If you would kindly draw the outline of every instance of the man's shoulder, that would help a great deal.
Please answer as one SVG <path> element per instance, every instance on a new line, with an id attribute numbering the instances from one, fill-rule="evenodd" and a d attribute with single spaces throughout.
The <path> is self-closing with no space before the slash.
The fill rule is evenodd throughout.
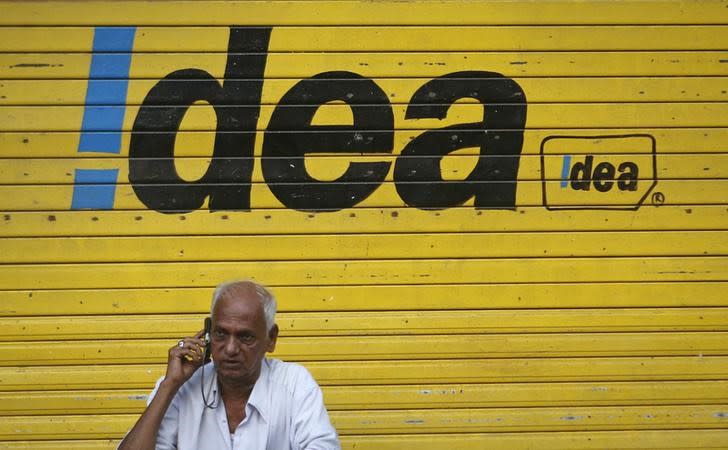
<path id="1" fill-rule="evenodd" d="M 299 364 L 290 362 L 286 362 L 273 358 L 266 358 L 264 362 L 268 367 L 267 375 L 269 383 L 274 386 L 285 389 L 288 393 L 293 393 L 297 391 L 309 389 L 318 386 L 310 372 L 303 366 Z"/>

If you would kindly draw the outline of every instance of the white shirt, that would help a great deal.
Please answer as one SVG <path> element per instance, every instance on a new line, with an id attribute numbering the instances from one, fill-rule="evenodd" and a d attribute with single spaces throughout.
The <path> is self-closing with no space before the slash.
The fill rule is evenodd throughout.
<path id="1" fill-rule="evenodd" d="M 211 409 L 204 406 L 201 391 L 201 369 L 197 371 L 179 390 L 172 401 L 161 423 L 156 446 L 157 450 L 177 449 L 182 450 L 341 450 L 336 432 L 330 422 L 323 400 L 321 390 L 309 372 L 303 366 L 274 359 L 264 359 L 261 365 L 261 372 L 245 407 L 245 418 L 238 426 L 234 434 L 230 433 L 224 404 L 217 392 L 217 380 L 213 362 L 204 367 L 205 396 L 208 402 L 216 404 L 217 408 Z M 147 403 L 153 399 L 163 378 L 158 381 Z"/>

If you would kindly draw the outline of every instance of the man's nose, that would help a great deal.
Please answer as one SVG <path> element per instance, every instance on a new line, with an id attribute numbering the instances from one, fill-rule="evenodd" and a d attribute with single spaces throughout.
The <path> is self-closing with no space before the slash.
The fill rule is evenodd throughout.
<path id="1" fill-rule="evenodd" d="M 230 355 L 234 355 L 238 353 L 239 352 L 239 348 L 237 344 L 236 340 L 234 336 L 229 336 L 225 343 L 225 345 L 224 349 L 226 354 Z"/>

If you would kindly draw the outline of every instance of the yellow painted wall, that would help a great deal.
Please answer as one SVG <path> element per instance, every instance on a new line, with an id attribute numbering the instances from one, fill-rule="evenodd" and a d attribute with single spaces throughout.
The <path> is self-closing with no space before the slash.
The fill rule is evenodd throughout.
<path id="1" fill-rule="evenodd" d="M 279 298 L 281 342 L 274 356 L 306 364 L 323 387 L 327 405 L 346 449 L 728 449 L 728 1 L 393 1 L 293 0 L 289 1 L 234 1 L 0 2 L 0 449 L 111 449 L 139 415 L 156 378 L 163 374 L 167 347 L 200 328 L 215 284 L 233 278 L 252 278 L 270 286 Z M 143 157 L 152 158 L 139 185 L 174 182 L 169 172 L 154 174 L 148 167 L 173 167 L 180 184 L 202 179 L 213 162 L 217 122 L 215 110 L 202 100 L 189 107 L 175 97 L 148 109 L 156 119 L 144 119 L 139 110 L 163 77 L 180 69 L 197 69 L 195 78 L 176 82 L 175 94 L 224 79 L 233 26 L 250 36 L 269 28 L 269 40 L 256 57 L 265 59 L 257 121 L 227 124 L 236 152 L 226 166 L 252 164 L 248 212 L 216 207 L 206 198 L 188 211 L 172 211 L 189 190 L 158 211 L 140 197 L 129 168 Z M 304 95 L 285 108 L 279 105 L 301 81 L 330 71 L 345 71 L 367 88 L 320 107 Z M 131 156 L 132 136 L 159 136 L 163 111 L 182 118 L 167 165 L 144 150 Z M 266 161 L 281 160 L 291 148 L 308 150 L 302 162 L 311 182 L 293 179 L 285 165 L 264 171 L 264 147 L 289 136 Z M 601 173 L 627 161 L 640 169 L 633 190 L 622 189 Z M 285 109 L 311 112 L 313 127 L 271 120 Z M 335 95 L 340 80 L 328 80 L 302 90 L 307 95 Z M 590 159 L 596 183 L 568 177 Z M 370 186 L 351 206 L 332 196 Z M 254 110 L 256 76 L 242 90 Z M 497 197 L 498 180 L 516 191 L 512 199 Z M 442 193 L 457 184 L 467 193 L 461 200 Z M 279 196 L 284 183 L 294 183 L 293 195 L 283 202 Z M 431 80 L 455 73 L 454 79 L 428 90 Z M 505 160 L 518 161 L 517 173 L 503 174 Z M 371 132 L 362 120 L 392 126 Z M 369 167 L 373 173 L 345 174 L 350 167 Z M 238 53 L 250 52 L 256 43 L 243 39 Z M 241 134 L 255 139 L 247 157 Z M 375 153 L 363 153 L 369 139 L 379 142 Z M 253 71 L 255 57 L 246 55 L 243 70 Z M 463 85 L 482 89 L 483 104 Z M 437 112 L 447 90 L 457 93 Z M 321 135 L 344 135 L 335 145 Z"/>

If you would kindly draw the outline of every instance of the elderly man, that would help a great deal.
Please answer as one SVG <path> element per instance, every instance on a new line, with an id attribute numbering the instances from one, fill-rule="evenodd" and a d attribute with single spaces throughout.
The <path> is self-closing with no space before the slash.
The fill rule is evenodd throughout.
<path id="1" fill-rule="evenodd" d="M 336 432 L 331 424 L 323 402 L 320 388 L 306 369 L 299 365 L 265 358 L 265 354 L 274 350 L 279 329 L 274 322 L 276 299 L 262 286 L 248 281 L 223 283 L 214 292 L 211 309 L 211 350 L 213 362 L 203 365 L 204 345 L 203 330 L 193 337 L 185 338 L 169 350 L 166 376 L 158 381 L 145 411 L 118 447 L 122 450 L 170 449 L 209 450 L 268 449 L 272 450 L 303 449 L 319 450 L 340 449 Z"/>

